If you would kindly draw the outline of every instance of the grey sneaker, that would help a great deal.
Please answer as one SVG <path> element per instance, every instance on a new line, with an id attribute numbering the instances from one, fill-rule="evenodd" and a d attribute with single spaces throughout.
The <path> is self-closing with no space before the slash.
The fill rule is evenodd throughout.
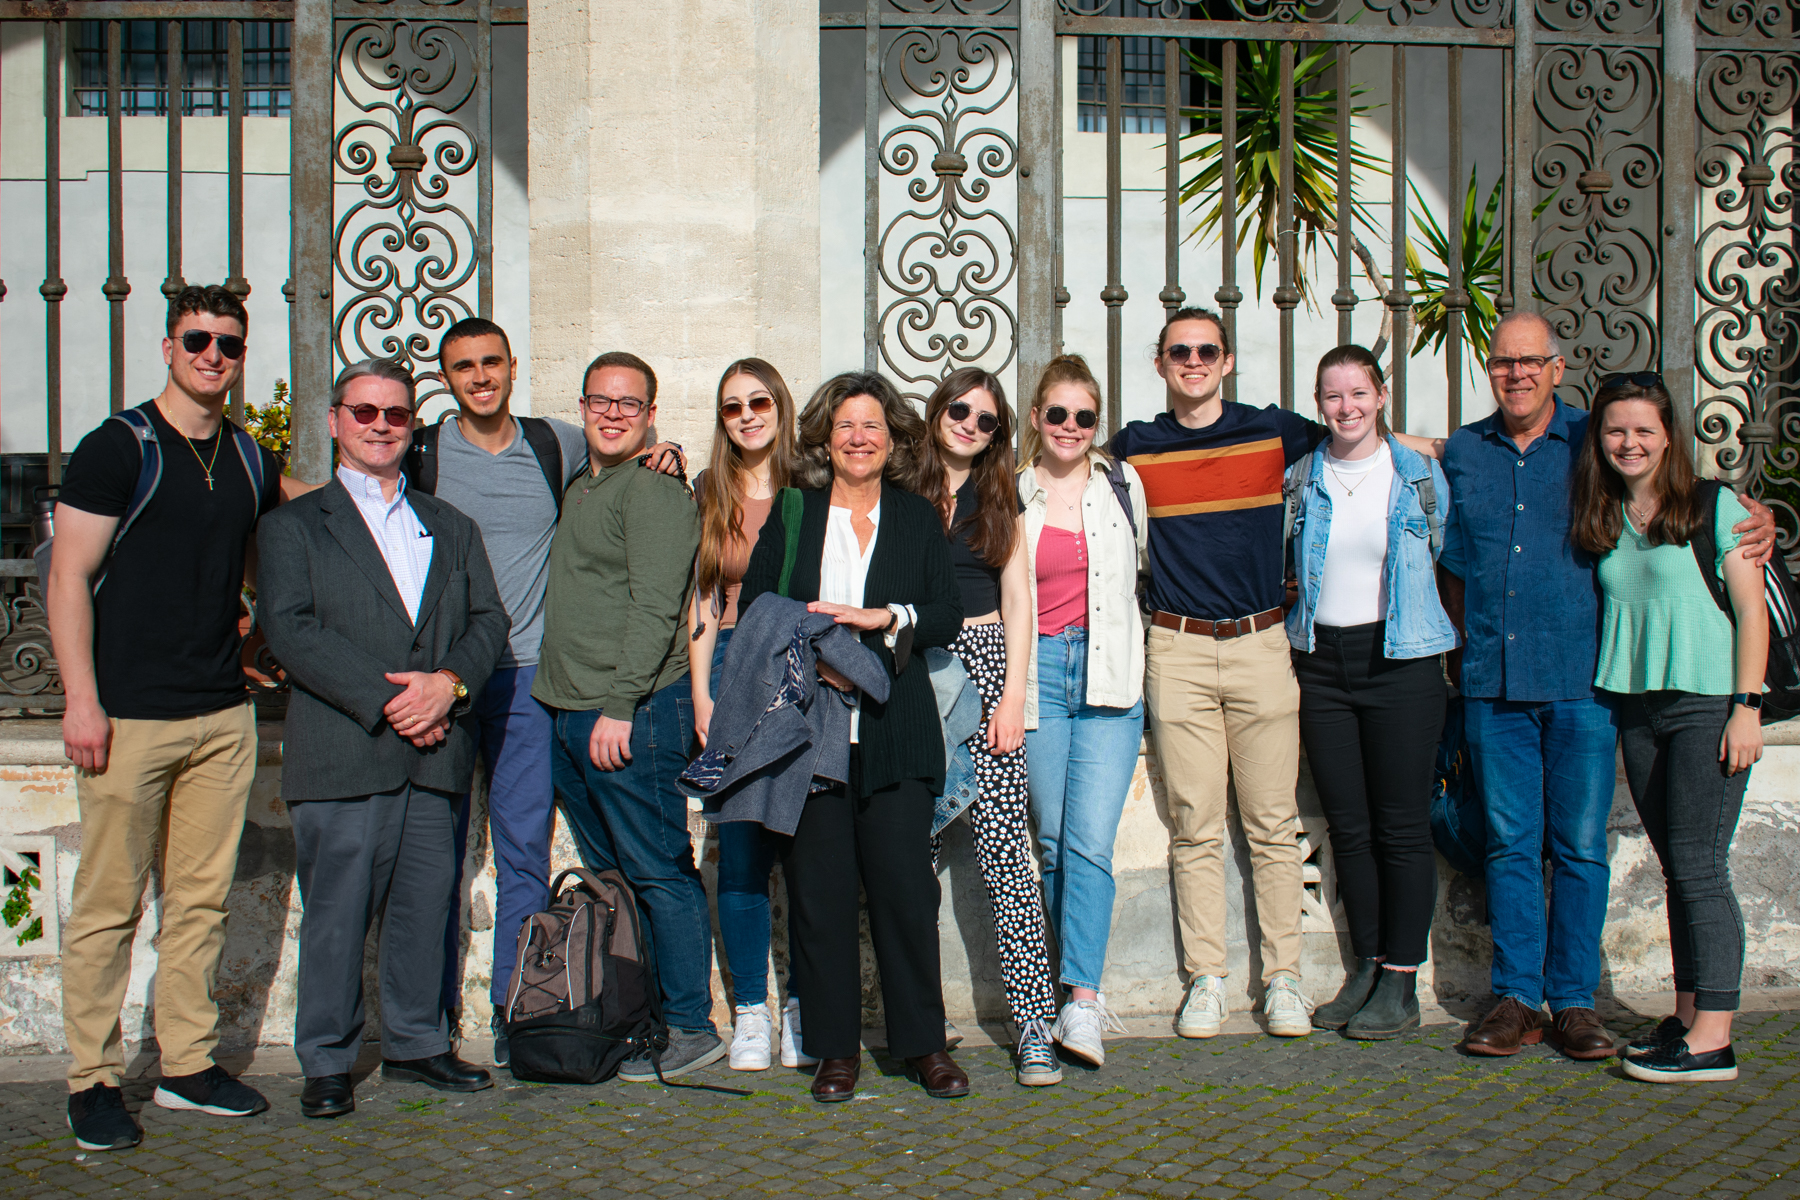
<path id="1" fill-rule="evenodd" d="M 1199 975 L 1191 981 L 1187 997 L 1177 1017 L 1175 1030 L 1179 1036 L 1186 1038 L 1211 1038 L 1219 1033 L 1226 1014 L 1223 978 L 1215 975 Z"/>
<path id="2" fill-rule="evenodd" d="M 698 1070 L 724 1057 L 728 1051 L 727 1043 L 711 1030 L 689 1031 L 670 1028 L 667 1046 L 660 1056 L 660 1079 L 672 1078 Z M 620 1068 L 617 1078 L 626 1082 L 656 1082 L 659 1078 L 657 1066 L 647 1054 L 627 1060 Z"/>
<path id="3" fill-rule="evenodd" d="M 1053 1085 L 1062 1082 L 1063 1074 L 1056 1058 L 1050 1028 L 1043 1020 L 1031 1020 L 1022 1028 L 1016 1047 L 1016 1078 L 1019 1085 L 1031 1087 Z"/>
<path id="4" fill-rule="evenodd" d="M 1287 974 L 1275 975 L 1268 985 L 1263 1005 L 1268 1031 L 1271 1035 L 1281 1037 L 1296 1037 L 1308 1035 L 1313 1029 L 1311 1014 L 1314 1006 L 1300 991 L 1297 981 Z"/>

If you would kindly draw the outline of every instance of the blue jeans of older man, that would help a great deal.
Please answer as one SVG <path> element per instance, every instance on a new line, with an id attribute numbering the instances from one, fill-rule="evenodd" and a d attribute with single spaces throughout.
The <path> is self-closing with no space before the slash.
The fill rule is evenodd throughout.
<path id="1" fill-rule="evenodd" d="M 1488 831 L 1486 875 L 1493 941 L 1491 985 L 1496 998 L 1513 997 L 1534 1011 L 1548 1001 L 1551 1011 L 1592 1007 L 1600 966 L 1600 938 L 1608 903 L 1607 818 L 1615 791 L 1617 726 L 1614 710 L 1596 699 L 1531 702 L 1470 698 L 1465 703 L 1465 729 L 1486 810 Z M 1551 870 L 1550 898 L 1546 906 L 1543 861 L 1547 848 Z"/>
<path id="2" fill-rule="evenodd" d="M 593 764 L 588 746 L 599 712 L 555 710 L 551 766 L 556 795 L 584 863 L 592 870 L 618 869 L 635 891 L 652 942 L 663 999 L 663 1017 L 673 1029 L 712 1032 L 710 983 L 712 938 L 707 899 L 688 829 L 688 800 L 676 781 L 688 763 L 688 750 L 694 736 L 690 681 L 684 676 L 640 703 L 633 716 L 629 761 L 618 771 L 602 771 Z"/>

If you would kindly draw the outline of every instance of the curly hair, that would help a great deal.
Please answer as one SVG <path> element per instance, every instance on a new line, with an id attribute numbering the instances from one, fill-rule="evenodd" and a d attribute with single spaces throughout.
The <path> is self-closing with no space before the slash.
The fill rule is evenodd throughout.
<path id="1" fill-rule="evenodd" d="M 914 490 L 921 450 L 927 431 L 923 418 L 889 381 L 877 372 L 845 372 L 826 381 L 815 391 L 799 417 L 799 448 L 792 483 L 805 488 L 829 487 L 834 476 L 829 456 L 832 428 L 836 412 L 847 400 L 866 395 L 880 404 L 889 433 L 889 450 L 883 477 L 908 490 Z"/>

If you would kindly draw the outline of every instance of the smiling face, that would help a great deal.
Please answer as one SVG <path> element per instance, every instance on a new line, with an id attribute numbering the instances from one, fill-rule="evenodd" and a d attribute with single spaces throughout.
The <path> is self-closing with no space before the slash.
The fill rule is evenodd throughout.
<path id="1" fill-rule="evenodd" d="M 830 456 L 834 477 L 849 484 L 865 484 L 879 479 L 887 461 L 890 444 L 889 431 L 880 402 L 868 395 L 857 395 L 844 400 L 833 414 L 830 445 Z"/>
<path id="2" fill-rule="evenodd" d="M 988 448 L 998 430 L 997 424 L 993 432 L 983 432 L 979 426 L 982 415 L 986 414 L 998 419 L 999 413 L 995 399 L 987 389 L 978 387 L 959 395 L 953 403 L 960 402 L 969 405 L 969 412 L 962 421 L 953 420 L 948 404 L 940 417 L 935 432 L 945 456 L 958 464 L 967 464 Z"/>
<path id="3" fill-rule="evenodd" d="M 1216 397 L 1225 377 L 1234 370 L 1235 356 L 1224 353 L 1210 364 L 1199 362 L 1201 354 L 1189 352 L 1183 362 L 1167 351 L 1169 347 L 1182 346 L 1197 348 L 1208 345 L 1223 347 L 1225 340 L 1222 331 L 1213 321 L 1202 319 L 1176 321 L 1167 331 L 1155 362 L 1157 373 L 1162 377 L 1171 393 L 1195 404 L 1203 403 Z"/>
<path id="4" fill-rule="evenodd" d="M 513 383 L 516 378 L 516 359 L 509 355 L 505 341 L 497 334 L 484 334 L 479 336 L 458 338 L 447 346 L 443 355 L 445 381 L 459 407 L 471 415 L 486 418 L 508 410 Z"/>
<path id="5" fill-rule="evenodd" d="M 1094 412 L 1098 417 L 1098 405 L 1094 396 L 1082 385 L 1072 382 L 1055 384 L 1045 392 L 1042 405 L 1033 409 L 1030 418 L 1041 439 L 1043 454 L 1065 463 L 1074 464 L 1084 460 L 1094 441 L 1099 427 L 1097 421 L 1092 428 L 1081 428 L 1076 415 L 1080 411 Z M 1065 409 L 1067 414 L 1060 424 L 1049 424 L 1046 413 L 1055 408 Z"/>
<path id="6" fill-rule="evenodd" d="M 409 408 L 413 407 L 413 398 L 401 382 L 372 376 L 353 378 L 346 386 L 342 404 L 332 406 L 328 412 L 329 433 L 336 440 L 340 459 L 355 470 L 377 478 L 391 478 L 399 474 L 399 463 L 411 439 L 411 422 L 391 424 L 386 410 L 396 406 Z M 380 409 L 370 425 L 361 424 L 350 410 L 359 405 L 374 405 Z"/>
<path id="7" fill-rule="evenodd" d="M 1670 437 L 1655 403 L 1643 399 L 1618 400 L 1606 406 L 1601 416 L 1601 446 L 1607 462 L 1627 483 L 1653 480 L 1670 445 Z"/>
<path id="8" fill-rule="evenodd" d="M 625 366 L 605 366 L 592 371 L 586 378 L 582 408 L 585 435 L 591 453 L 600 466 L 614 466 L 641 452 L 647 443 L 649 430 L 655 418 L 655 405 L 648 401 L 648 381 L 641 371 Z M 624 410 L 634 406 L 637 410 L 629 416 Z"/>
<path id="9" fill-rule="evenodd" d="M 200 402 L 222 402 L 242 376 L 244 357 L 234 360 L 225 357 L 218 344 L 217 335 L 244 336 L 244 328 L 237 318 L 204 313 L 185 314 L 178 319 L 173 336 L 163 339 L 163 359 L 169 367 L 171 378 L 179 389 Z M 191 330 L 203 330 L 216 335 L 199 354 L 190 354 L 182 344 L 182 335 Z"/>
<path id="10" fill-rule="evenodd" d="M 769 387 L 754 375 L 740 372 L 728 378 L 720 388 L 720 422 L 730 440 L 747 454 L 754 454 L 768 448 L 776 439 L 779 408 Z M 760 406 L 765 401 L 772 407 L 760 413 L 752 411 L 753 403 Z M 723 414 L 728 405 L 737 405 L 736 415 L 728 417 Z"/>
<path id="11" fill-rule="evenodd" d="M 1388 401 L 1387 390 L 1376 385 L 1364 366 L 1345 363 L 1329 367 L 1322 373 L 1317 399 L 1321 414 L 1333 434 L 1334 452 L 1345 451 L 1358 447 L 1377 433 L 1377 416 Z M 1347 456 L 1343 453 L 1338 453 L 1339 459 Z"/>
<path id="12" fill-rule="evenodd" d="M 1508 426 L 1515 428 L 1532 428 L 1545 420 L 1554 403 L 1554 388 L 1563 380 L 1565 364 L 1561 357 L 1551 357 L 1548 326 L 1536 320 L 1514 319 L 1499 328 L 1490 347 L 1489 360 L 1547 356 L 1552 359 L 1534 374 L 1522 363 L 1500 372 L 1489 371 L 1489 378 L 1496 405 L 1504 412 Z"/>

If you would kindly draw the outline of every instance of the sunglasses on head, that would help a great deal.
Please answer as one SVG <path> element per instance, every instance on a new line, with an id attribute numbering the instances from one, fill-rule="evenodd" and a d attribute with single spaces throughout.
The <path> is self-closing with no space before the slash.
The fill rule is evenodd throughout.
<path id="1" fill-rule="evenodd" d="M 1647 372 L 1609 374 L 1599 382 L 1598 391 L 1605 391 L 1629 385 L 1646 388 L 1663 386 L 1663 380 L 1659 373 Z"/>
<path id="2" fill-rule="evenodd" d="M 389 425 L 397 428 L 411 425 L 414 415 L 414 410 L 404 406 L 393 406 L 385 407 L 365 403 L 356 405 L 342 404 L 337 406 L 349 412 L 359 424 L 367 426 L 373 424 L 378 414 L 385 414 Z"/>
<path id="3" fill-rule="evenodd" d="M 216 340 L 220 353 L 227 359 L 235 361 L 242 358 L 245 352 L 245 338 L 236 335 L 218 334 L 202 329 L 189 329 L 182 334 L 180 340 L 183 349 L 191 355 L 200 355 Z"/>
<path id="4" fill-rule="evenodd" d="M 1061 405 L 1054 405 L 1043 409 L 1043 420 L 1046 425 L 1056 427 L 1064 425 L 1071 415 L 1071 410 Z M 1098 413 L 1091 409 L 1073 409 L 1073 416 L 1078 427 L 1084 430 L 1092 430 L 1098 426 Z"/>
<path id="5" fill-rule="evenodd" d="M 728 421 L 736 419 L 743 415 L 746 408 L 752 413 L 760 415 L 770 413 L 775 407 L 774 398 L 767 396 L 755 396 L 746 401 L 732 400 L 721 403 L 718 410 L 720 419 Z"/>
<path id="6" fill-rule="evenodd" d="M 1178 343 L 1167 346 L 1163 353 L 1173 362 L 1186 363 L 1193 357 L 1202 365 L 1212 365 L 1220 359 L 1224 352 L 1221 346 L 1213 343 L 1204 343 L 1194 346 Z"/>
<path id="7" fill-rule="evenodd" d="M 961 423 L 967 420 L 973 410 L 970 404 L 962 399 L 949 402 L 945 410 L 952 422 Z M 977 415 L 977 428 L 984 434 L 993 434 L 999 427 L 999 417 L 993 413 L 984 411 Z"/>

